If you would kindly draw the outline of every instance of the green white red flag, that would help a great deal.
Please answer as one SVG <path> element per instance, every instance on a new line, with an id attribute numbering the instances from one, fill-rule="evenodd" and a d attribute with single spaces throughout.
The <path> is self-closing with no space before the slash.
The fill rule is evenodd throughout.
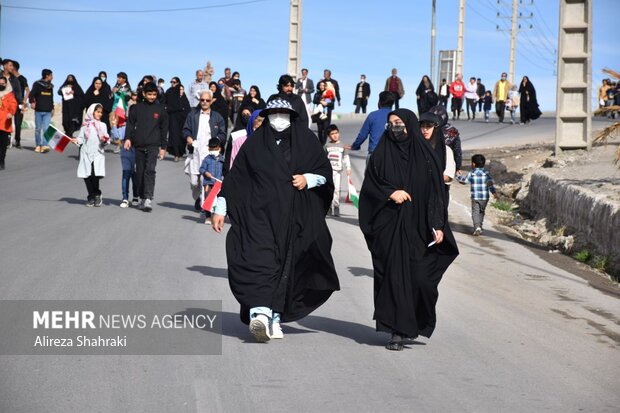
<path id="1" fill-rule="evenodd" d="M 345 201 L 348 203 L 353 203 L 354 206 L 359 209 L 359 196 L 355 187 L 352 181 L 352 177 L 348 177 L 348 193 Z"/>
<path id="2" fill-rule="evenodd" d="M 67 145 L 71 142 L 70 138 L 63 133 L 58 130 L 52 125 L 50 124 L 46 131 L 45 130 L 44 136 L 49 146 L 58 152 L 62 153 Z"/>

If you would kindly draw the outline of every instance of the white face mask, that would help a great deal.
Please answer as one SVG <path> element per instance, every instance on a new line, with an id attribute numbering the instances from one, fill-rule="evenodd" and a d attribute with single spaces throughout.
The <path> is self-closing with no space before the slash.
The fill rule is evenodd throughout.
<path id="1" fill-rule="evenodd" d="M 210 150 L 209 153 L 210 155 L 217 156 L 221 153 L 220 152 L 219 150 Z"/>
<path id="2" fill-rule="evenodd" d="M 276 131 L 280 132 L 286 129 L 290 126 L 290 115 L 282 113 L 277 113 L 273 114 L 269 114 L 268 117 L 271 127 Z"/>

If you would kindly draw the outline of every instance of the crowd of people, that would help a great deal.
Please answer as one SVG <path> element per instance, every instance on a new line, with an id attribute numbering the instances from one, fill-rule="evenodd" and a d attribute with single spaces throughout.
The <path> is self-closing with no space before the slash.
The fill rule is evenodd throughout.
<path id="1" fill-rule="evenodd" d="M 120 208 L 134 206 L 148 213 L 153 209 L 157 162 L 169 154 L 176 163 L 184 159 L 184 172 L 188 175 L 194 206 L 217 233 L 222 232 L 226 216 L 231 224 L 226 243 L 230 287 L 241 307 L 240 316 L 258 342 L 284 338 L 281 323 L 300 319 L 319 307 L 340 287 L 331 254 L 332 239 L 326 224 L 326 215 L 340 216 L 341 180 L 352 174 L 348 151 L 360 150 L 363 143 L 369 140 L 364 181 L 360 192 L 359 211 L 360 228 L 373 258 L 376 330 L 392 333 L 386 349 L 399 351 L 416 336 L 430 337 L 435 327 L 438 283 L 459 252 L 448 221 L 449 188 L 453 181 L 471 184 L 474 235 L 481 235 L 485 207 L 490 195 L 495 193 L 491 176 L 484 168 L 484 157 L 479 154 L 472 157 L 472 173 L 462 175 L 462 154 L 459 130 L 449 123 L 444 81 L 437 96 L 431 81 L 426 75 L 416 90 L 418 114 L 398 106 L 405 92 L 395 68 L 379 95 L 378 109 L 368 114 L 352 146 L 342 143 L 338 126 L 331 122 L 332 109 L 341 101 L 339 85 L 327 68 L 315 87 L 305 68 L 299 80 L 283 74 L 278 80 L 277 91 L 264 100 L 257 85 L 243 89 L 239 74 L 226 67 L 223 77 L 213 82 L 214 71 L 208 64 L 186 88 L 178 77 L 173 77 L 167 90 L 155 76 L 145 75 L 133 90 L 125 72 L 119 72 L 113 86 L 108 85 L 106 71 L 99 72 L 85 93 L 74 75 L 68 75 L 60 88 L 64 134 L 79 147 L 78 177 L 84 180 L 87 193 L 86 207 L 102 206 L 101 180 L 105 175 L 105 156 L 108 145 L 120 154 L 122 169 Z M 0 77 L 0 122 L 8 126 L 28 101 L 35 112 L 35 151 L 42 154 L 50 150 L 41 133 L 47 130 L 53 109 L 53 72 L 45 68 L 30 92 L 25 79 L 20 80 L 18 62 L 4 60 L 4 77 Z M 460 74 L 448 90 L 462 91 L 473 120 L 481 80 L 470 79 L 470 86 L 459 85 Z M 366 113 L 370 87 L 362 74 L 355 93 L 356 110 Z M 495 86 L 496 108 L 504 107 L 512 86 L 504 78 Z M 522 101 L 536 102 L 535 90 L 525 76 L 520 89 Z M 453 120 L 460 118 L 459 97 L 453 93 Z M 1 135 L 7 149 L 9 127 Z M 316 122 L 317 134 L 310 129 Z"/>
<path id="2" fill-rule="evenodd" d="M 607 78 L 602 80 L 602 83 L 598 90 L 598 107 L 602 108 L 614 106 L 620 106 L 620 81 L 614 82 L 611 79 Z M 614 111 L 612 110 L 604 115 L 609 119 L 617 119 L 620 115 L 620 111 L 616 110 Z"/>

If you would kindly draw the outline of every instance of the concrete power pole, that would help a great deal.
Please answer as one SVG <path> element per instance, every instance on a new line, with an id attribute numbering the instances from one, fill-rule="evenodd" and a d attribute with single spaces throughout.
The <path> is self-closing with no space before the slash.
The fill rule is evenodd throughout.
<path id="1" fill-rule="evenodd" d="M 457 73 L 463 75 L 463 63 L 464 59 L 463 55 L 464 41 L 464 30 L 465 12 L 466 0 L 459 0 L 459 14 L 458 33 L 457 44 L 456 69 Z"/>
<path id="2" fill-rule="evenodd" d="M 431 58 L 430 77 L 432 84 L 436 84 L 434 75 L 435 65 L 435 49 L 436 27 L 436 0 L 432 0 L 432 17 L 431 40 Z"/>
<path id="3" fill-rule="evenodd" d="M 567 149 L 576 149 L 580 148 L 591 149 L 591 129 L 592 101 L 591 97 L 592 83 L 592 0 L 560 0 L 560 12 L 558 42 L 558 58 L 556 132 L 555 149 L 556 155 Z"/>
<path id="4" fill-rule="evenodd" d="M 515 57 L 518 25 L 517 27 L 518 9 L 518 5 L 517 0 L 513 0 L 512 9 L 511 39 L 510 52 L 509 72 L 508 75 L 510 83 L 514 85 L 515 61 Z"/>
<path id="5" fill-rule="evenodd" d="M 290 7 L 288 53 L 287 73 L 296 79 L 301 69 L 301 41 L 302 19 L 302 0 L 290 0 Z"/>

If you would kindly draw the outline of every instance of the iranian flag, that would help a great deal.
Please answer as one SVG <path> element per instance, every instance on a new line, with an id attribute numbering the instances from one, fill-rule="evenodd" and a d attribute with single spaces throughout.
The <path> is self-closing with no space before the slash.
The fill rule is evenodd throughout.
<path id="1" fill-rule="evenodd" d="M 45 130 L 44 136 L 49 146 L 58 152 L 62 153 L 67 145 L 71 142 L 69 137 L 57 130 L 54 126 L 50 124 L 46 131 Z"/>
<path id="2" fill-rule="evenodd" d="M 125 93 L 116 93 L 114 96 L 114 101 L 112 109 L 112 113 L 116 114 L 118 121 L 118 125 L 121 126 L 125 124 L 126 120 L 126 110 L 127 110 L 125 97 Z"/>
<path id="3" fill-rule="evenodd" d="M 345 201 L 348 203 L 353 203 L 355 207 L 359 209 L 359 197 L 356 189 L 354 185 L 353 184 L 351 177 L 349 177 L 348 182 L 348 193 Z"/>
<path id="4" fill-rule="evenodd" d="M 221 180 L 216 179 L 216 181 L 209 191 L 202 205 L 202 209 L 206 211 L 212 212 L 213 207 L 215 203 L 216 198 L 220 191 L 221 190 L 222 182 Z"/>

